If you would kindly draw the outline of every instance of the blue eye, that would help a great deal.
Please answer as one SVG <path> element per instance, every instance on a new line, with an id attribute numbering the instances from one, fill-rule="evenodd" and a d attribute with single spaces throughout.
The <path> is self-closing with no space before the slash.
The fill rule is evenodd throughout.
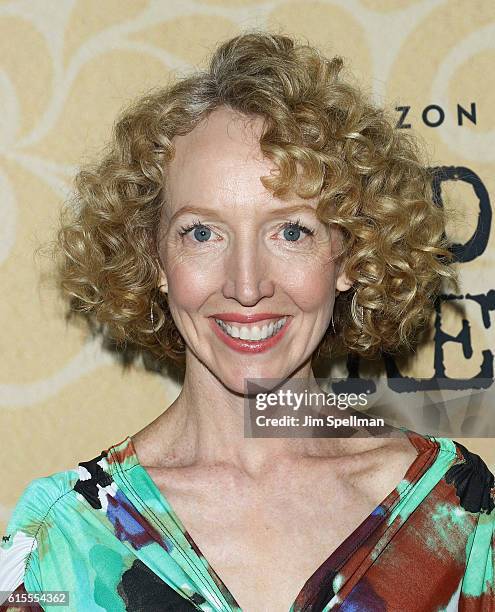
<path id="1" fill-rule="evenodd" d="M 301 232 L 301 230 L 297 227 L 288 227 L 284 229 L 284 236 L 287 240 L 292 241 L 297 241 L 300 236 Z"/>
<path id="2" fill-rule="evenodd" d="M 284 232 L 284 236 L 288 241 L 297 242 L 302 232 L 310 236 L 314 235 L 314 231 L 303 225 L 302 225 L 298 219 L 296 222 L 286 222 L 283 226 Z"/>
<path id="3" fill-rule="evenodd" d="M 190 231 L 194 229 L 194 233 L 193 234 L 195 238 L 198 242 L 207 242 L 211 235 L 211 230 L 206 226 L 198 222 L 196 222 L 188 226 L 181 227 L 179 234 L 183 236 L 190 232 Z"/>
<path id="4" fill-rule="evenodd" d="M 205 241 L 209 240 L 208 239 L 211 235 L 211 230 L 205 226 L 200 226 L 195 229 L 193 234 L 196 239 L 201 242 Z"/>

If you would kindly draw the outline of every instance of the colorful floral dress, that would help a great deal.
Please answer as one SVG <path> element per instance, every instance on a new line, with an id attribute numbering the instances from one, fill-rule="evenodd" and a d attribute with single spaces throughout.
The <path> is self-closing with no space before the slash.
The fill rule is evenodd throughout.
<path id="1" fill-rule="evenodd" d="M 170 505 L 138 459 L 130 435 L 91 460 L 79 463 L 78 468 L 31 480 L 16 505 L 0 547 L 0 591 L 7 591 L 24 600 L 33 592 L 67 591 L 69 598 L 66 607 L 49 605 L 46 600 L 21 608 L 5 601 L 0 610 L 118 611 L 237 611 L 242 610 L 193 540 Z M 480 457 L 451 439 L 425 436 L 403 428 L 418 454 L 400 483 L 306 581 L 288 612 L 341 610 L 346 612 L 495 611 L 494 547 L 495 505 L 494 477 Z"/>

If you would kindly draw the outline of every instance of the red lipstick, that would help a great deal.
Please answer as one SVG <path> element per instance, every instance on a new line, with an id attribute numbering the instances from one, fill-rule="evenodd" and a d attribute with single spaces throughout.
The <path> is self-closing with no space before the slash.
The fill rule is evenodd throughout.
<path id="1" fill-rule="evenodd" d="M 214 318 L 222 320 L 226 322 L 235 322 L 243 324 L 247 324 L 269 319 L 279 319 L 289 315 L 284 314 L 274 313 L 262 313 L 252 314 L 248 315 L 230 312 L 231 313 L 219 313 L 211 315 Z"/>
<path id="2" fill-rule="evenodd" d="M 287 319 L 283 326 L 278 330 L 276 334 L 264 340 L 247 340 L 238 338 L 234 338 L 223 330 L 213 317 L 209 318 L 210 325 L 218 338 L 229 347 L 238 352 L 245 353 L 260 353 L 268 350 L 272 348 L 280 342 L 284 336 L 293 318 L 294 317 L 285 315 Z M 263 313 L 260 315 L 250 315 L 260 317 L 256 320 L 278 318 L 271 313 Z M 224 314 L 216 318 L 224 319 Z M 240 322 L 253 322 L 252 317 L 250 321 L 237 321 Z M 239 317 L 238 313 L 233 316 Z M 284 315 L 277 317 L 281 319 Z"/>

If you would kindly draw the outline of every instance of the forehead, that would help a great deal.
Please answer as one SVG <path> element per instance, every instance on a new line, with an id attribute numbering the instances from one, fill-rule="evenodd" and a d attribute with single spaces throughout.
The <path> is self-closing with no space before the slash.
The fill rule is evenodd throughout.
<path id="1" fill-rule="evenodd" d="M 221 107 L 216 109 L 207 116 L 188 134 L 174 137 L 173 141 L 176 149 L 176 160 L 187 161 L 184 157 L 193 149 L 197 154 L 230 153 L 242 149 L 243 154 L 260 154 L 259 147 L 259 141 L 263 127 L 263 119 L 258 116 L 249 117 L 226 107 Z"/>
<path id="2" fill-rule="evenodd" d="M 263 119 L 259 117 L 249 117 L 222 106 L 214 111 L 188 134 L 173 138 L 175 156 L 165 169 L 166 189 L 169 212 L 173 214 L 182 206 L 196 204 L 214 207 L 221 205 L 240 206 L 255 202 L 276 205 L 280 200 L 274 197 L 271 191 L 262 185 L 260 178 L 278 170 L 276 165 L 262 154 L 259 143 L 263 128 Z M 304 200 L 296 196 L 291 198 L 291 202 L 305 203 L 314 209 L 317 200 Z"/>

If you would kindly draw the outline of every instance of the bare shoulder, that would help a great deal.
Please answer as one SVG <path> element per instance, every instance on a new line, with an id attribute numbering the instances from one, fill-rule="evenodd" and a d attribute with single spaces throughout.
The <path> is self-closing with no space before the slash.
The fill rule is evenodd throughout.
<path id="1" fill-rule="evenodd" d="M 155 468 L 160 469 L 184 467 L 190 465 L 195 460 L 191 451 L 192 447 L 183 434 L 178 432 L 178 428 L 171 423 L 164 423 L 153 421 L 145 427 L 131 436 L 132 442 L 140 464 L 146 468 Z"/>
<path id="2" fill-rule="evenodd" d="M 405 434 L 402 436 L 382 438 L 376 441 L 376 445 L 365 451 L 357 454 L 357 458 L 349 473 L 345 474 L 348 486 L 361 496 L 368 499 L 373 504 L 377 505 L 383 501 L 404 478 L 418 457 L 418 451 Z"/>
<path id="3" fill-rule="evenodd" d="M 402 471 L 405 474 L 407 470 L 414 462 L 418 456 L 418 451 L 410 439 L 404 432 L 399 435 L 393 436 L 380 439 L 381 442 L 374 452 L 374 456 L 369 463 L 369 469 L 373 469 L 381 467 L 385 472 L 390 471 L 397 473 Z"/>

